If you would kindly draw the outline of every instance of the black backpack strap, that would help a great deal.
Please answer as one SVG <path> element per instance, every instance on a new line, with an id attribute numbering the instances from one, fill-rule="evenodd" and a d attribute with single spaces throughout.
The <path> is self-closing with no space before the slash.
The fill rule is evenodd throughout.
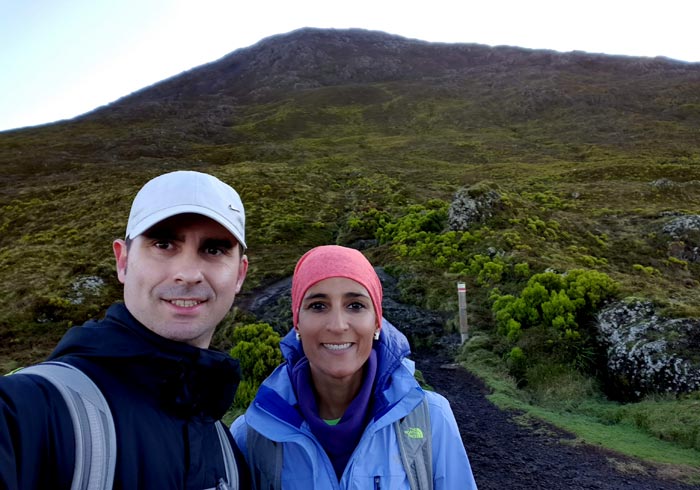
<path id="1" fill-rule="evenodd" d="M 432 443 L 429 406 L 426 396 L 405 418 L 394 423 L 398 444 L 403 465 L 409 480 L 411 490 L 433 490 Z"/>
<path id="2" fill-rule="evenodd" d="M 58 390 L 64 399 L 69 411 L 74 429 L 76 454 L 73 479 L 71 490 L 110 490 L 113 484 L 116 461 L 116 433 L 111 412 L 104 396 L 91 379 L 76 367 L 62 362 L 49 361 L 23 369 L 18 373 L 38 375 L 51 382 Z"/>
<path id="3" fill-rule="evenodd" d="M 254 490 L 281 490 L 281 478 L 283 458 L 283 447 L 282 443 L 270 440 L 248 425 L 246 442 L 247 446 L 248 462 L 251 472 L 251 476 Z"/>

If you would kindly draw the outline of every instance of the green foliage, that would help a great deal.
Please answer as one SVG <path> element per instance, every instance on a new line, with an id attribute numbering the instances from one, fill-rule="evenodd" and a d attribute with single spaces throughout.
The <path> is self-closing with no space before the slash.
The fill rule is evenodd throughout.
<path id="1" fill-rule="evenodd" d="M 506 365 L 508 368 L 510 374 L 519 382 L 525 378 L 525 373 L 527 366 L 526 356 L 522 349 L 516 346 L 512 348 L 506 357 Z"/>
<path id="2" fill-rule="evenodd" d="M 233 331 L 232 338 L 233 346 L 230 351 L 230 355 L 239 360 L 241 368 L 241 381 L 233 403 L 235 407 L 245 408 L 249 405 L 263 380 L 283 361 L 279 347 L 280 337 L 268 323 L 257 323 L 237 327 Z"/>
<path id="3" fill-rule="evenodd" d="M 635 271 L 647 276 L 657 276 L 661 275 L 660 271 L 652 266 L 644 266 L 640 264 L 633 264 L 632 268 Z"/>
<path id="4" fill-rule="evenodd" d="M 377 229 L 376 236 L 382 244 L 392 242 L 395 244 L 416 245 L 425 241 L 428 236 L 436 234 L 444 230 L 446 223 L 448 202 L 440 201 L 435 200 L 428 203 L 427 206 L 419 205 L 415 205 L 409 206 L 407 212 L 404 216 L 393 222 L 386 223 Z"/>
<path id="5" fill-rule="evenodd" d="M 359 212 L 352 211 L 349 216 L 346 223 L 349 234 L 354 238 L 374 238 L 377 234 L 379 228 L 389 220 L 389 215 L 386 211 L 381 211 L 375 208 L 371 208 L 365 211 Z"/>
<path id="6" fill-rule="evenodd" d="M 518 263 L 514 265 L 513 271 L 516 278 L 520 279 L 524 279 L 529 278 L 531 274 L 530 267 L 528 263 Z"/>
<path id="7" fill-rule="evenodd" d="M 511 342 L 516 344 L 521 338 L 524 330 L 539 327 L 547 333 L 549 346 L 556 351 L 557 356 L 578 367 L 585 367 L 592 359 L 591 348 L 587 334 L 582 328 L 582 322 L 592 315 L 600 304 L 605 300 L 617 293 L 618 284 L 605 274 L 595 271 L 575 269 L 565 274 L 547 272 L 533 275 L 518 296 L 494 293 L 492 297 L 492 310 L 496 323 L 497 331 Z"/>

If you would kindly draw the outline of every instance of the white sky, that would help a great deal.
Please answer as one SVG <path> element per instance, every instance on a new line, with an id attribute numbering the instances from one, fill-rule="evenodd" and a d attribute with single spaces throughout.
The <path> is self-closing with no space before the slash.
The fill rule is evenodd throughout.
<path id="1" fill-rule="evenodd" d="M 503 45 L 638 56 L 660 56 L 700 63 L 700 0 L 691 0 L 333 0 L 0 0 L 0 131 L 75 117 L 147 86 L 204 63 L 212 62 L 239 48 L 249 46 L 266 37 L 304 27 L 365 28 L 428 41 Z"/>

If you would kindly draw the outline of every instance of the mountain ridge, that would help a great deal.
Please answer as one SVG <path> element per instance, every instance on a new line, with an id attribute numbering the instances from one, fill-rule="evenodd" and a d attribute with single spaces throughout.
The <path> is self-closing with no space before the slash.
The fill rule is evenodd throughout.
<path id="1" fill-rule="evenodd" d="M 591 70 L 611 76 L 646 76 L 661 71 L 666 78 L 672 74 L 681 81 L 700 78 L 700 63 L 688 63 L 662 58 L 646 58 L 584 53 L 575 51 L 566 53 L 505 46 L 492 47 L 473 43 L 435 43 L 407 38 L 382 32 L 359 29 L 327 29 L 304 28 L 287 33 L 268 37 L 251 46 L 238 49 L 215 61 L 191 69 L 126 96 L 89 114 L 96 115 L 123 107 L 132 111 L 134 105 L 157 101 L 172 103 L 191 97 L 223 97 L 233 104 L 268 101 L 292 92 L 342 85 L 358 85 L 412 80 L 441 79 L 450 80 L 489 75 L 499 84 L 499 73 L 535 75 L 540 71 L 540 77 L 570 74 L 590 74 Z"/>

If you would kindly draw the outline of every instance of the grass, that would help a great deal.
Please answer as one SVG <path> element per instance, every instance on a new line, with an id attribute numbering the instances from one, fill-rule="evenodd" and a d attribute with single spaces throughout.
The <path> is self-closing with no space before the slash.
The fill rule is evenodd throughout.
<path id="1" fill-rule="evenodd" d="M 522 412 L 518 418 L 519 422 L 527 425 L 528 417 L 534 417 L 574 434 L 574 443 L 583 443 L 599 447 L 655 465 L 662 474 L 693 484 L 700 484 L 700 401 L 695 397 L 658 399 L 650 398 L 637 403 L 622 404 L 608 401 L 595 388 L 595 381 L 575 373 L 548 378 L 548 388 L 538 387 L 517 388 L 515 381 L 492 351 L 492 341 L 485 333 L 478 333 L 467 342 L 458 358 L 465 367 L 485 381 L 492 393 L 487 397 L 500 408 Z M 628 461 L 621 466 L 634 464 Z"/>

